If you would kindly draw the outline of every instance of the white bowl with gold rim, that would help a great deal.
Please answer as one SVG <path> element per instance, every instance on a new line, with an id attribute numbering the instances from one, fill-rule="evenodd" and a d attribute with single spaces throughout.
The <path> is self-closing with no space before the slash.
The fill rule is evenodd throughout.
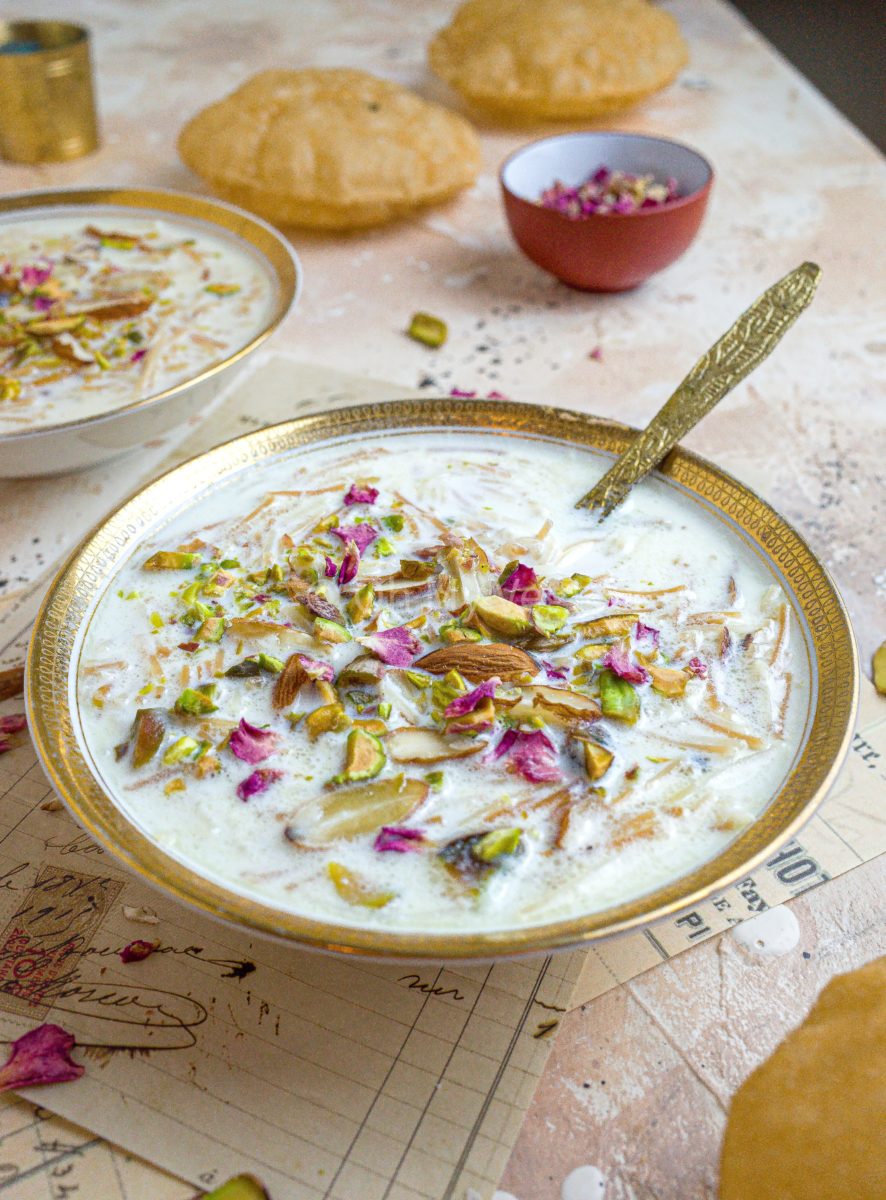
<path id="1" fill-rule="evenodd" d="M 856 709 L 858 672 L 854 642 L 845 609 L 824 567 L 790 526 L 750 490 L 708 462 L 678 448 L 654 480 L 718 536 L 739 541 L 782 592 L 797 639 L 805 680 L 791 751 L 778 777 L 747 801 L 756 815 L 714 853 L 652 889 L 623 895 L 595 910 L 506 928 L 392 928 L 356 914 L 348 921 L 269 899 L 268 892 L 241 885 L 149 830 L 112 778 L 84 711 L 80 685 L 87 677 L 88 645 L 106 597 L 121 595 L 121 575 L 183 516 L 204 511 L 209 498 L 243 479 L 251 487 L 296 458 L 302 463 L 330 441 L 356 457 L 382 435 L 388 448 L 424 430 L 446 440 L 480 432 L 508 456 L 519 439 L 542 441 L 586 457 L 592 473 L 625 449 L 636 433 L 614 422 L 540 406 L 488 401 L 453 401 L 447 406 L 411 400 L 364 406 L 296 420 L 253 433 L 208 452 L 155 481 L 125 503 L 78 547 L 53 583 L 37 621 L 30 646 L 27 673 L 29 724 L 37 752 L 52 782 L 80 824 L 140 876 L 180 900 L 248 929 L 317 948 L 407 959 L 488 958 L 573 946 L 675 913 L 743 877 L 798 830 L 824 796 L 847 752 Z"/>
<path id="2" fill-rule="evenodd" d="M 12 394 L 0 403 L 0 477 L 40 476 L 84 468 L 120 454 L 168 432 L 211 403 L 245 359 L 269 337 L 294 306 L 301 288 L 301 265 L 287 240 L 267 223 L 224 202 L 162 189 L 110 187 L 25 193 L 0 199 L 0 270 L 13 254 L 18 262 L 54 263 L 48 247 L 65 244 L 59 238 L 77 239 L 86 228 L 127 232 L 127 222 L 158 237 L 167 232 L 182 248 L 190 244 L 205 253 L 207 278 L 219 258 L 250 281 L 248 300 L 201 296 L 199 269 L 188 261 L 193 276 L 177 310 L 167 295 L 174 292 L 176 280 L 158 296 L 157 343 L 165 362 L 160 371 L 138 368 L 102 370 L 97 361 L 56 371 L 51 363 L 43 375 L 28 362 L 24 378 L 18 364 L 25 347 L 51 350 L 51 340 L 19 336 L 41 314 L 27 311 L 22 318 L 8 302 L 0 308 L 0 335 L 7 331 L 0 374 Z M 188 304 L 210 306 L 215 300 L 227 326 L 214 331 L 210 313 L 201 333 L 190 327 Z M 127 277 L 128 256 L 117 254 L 117 261 L 103 266 L 108 279 Z M 71 255 L 64 269 L 75 272 L 87 269 Z M 238 319 L 231 321 L 232 302 L 238 304 Z M 131 351 L 154 354 L 134 342 Z"/>

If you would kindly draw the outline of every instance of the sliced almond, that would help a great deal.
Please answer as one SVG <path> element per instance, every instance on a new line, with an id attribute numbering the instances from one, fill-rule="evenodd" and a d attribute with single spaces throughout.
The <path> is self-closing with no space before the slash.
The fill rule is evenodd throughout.
<path id="1" fill-rule="evenodd" d="M 343 594 L 351 594 L 367 582 L 371 582 L 378 601 L 388 603 L 402 600 L 419 598 L 429 593 L 434 586 L 434 579 L 407 579 L 401 576 L 385 577 L 374 579 L 370 576 L 362 576 L 352 581 L 351 585 L 342 589 Z"/>
<path id="2" fill-rule="evenodd" d="M 277 710 L 289 707 L 294 701 L 302 687 L 311 681 L 301 662 L 299 654 L 295 653 L 288 658 L 281 673 L 277 677 L 273 693 L 272 703 Z"/>
<path id="3" fill-rule="evenodd" d="M 227 627 L 226 634 L 241 638 L 264 638 L 275 637 L 284 642 L 288 642 L 309 649 L 315 648 L 314 638 L 302 631 L 281 624 L 247 617 L 232 618 Z"/>
<path id="4" fill-rule="evenodd" d="M 435 650 L 419 659 L 413 666 L 436 675 L 444 675 L 451 670 L 456 670 L 471 682 L 480 682 L 495 676 L 506 682 L 514 682 L 537 673 L 538 665 L 523 649 L 503 643 L 458 642 L 452 645 Z"/>
<path id="5" fill-rule="evenodd" d="M 320 818 L 306 832 L 312 840 L 331 840 L 339 838 L 350 838 L 376 831 L 383 825 L 395 825 L 407 820 L 426 798 L 429 792 L 429 785 L 421 780 L 405 778 L 401 775 L 376 782 L 340 789 L 322 798 Z"/>
<path id="6" fill-rule="evenodd" d="M 538 715 L 540 708 L 546 717 L 558 724 L 572 725 L 577 722 L 596 721 L 601 715 L 600 707 L 593 698 L 566 688 L 556 688 L 545 685 L 525 686 L 517 698 L 496 695 L 496 705 L 507 707 L 510 717 L 517 719 L 528 719 Z"/>
<path id="7" fill-rule="evenodd" d="M 338 677 L 338 683 L 340 687 L 357 687 L 377 684 L 386 673 L 386 665 L 372 655 L 360 655 L 342 669 Z"/>
<path id="8" fill-rule="evenodd" d="M 684 669 L 666 668 L 647 664 L 647 669 L 651 678 L 651 684 L 654 691 L 666 697 L 675 698 L 683 696 L 688 681 L 692 673 Z"/>
<path id="9" fill-rule="evenodd" d="M 141 291 L 135 291 L 126 294 L 109 297 L 104 299 L 70 304 L 68 308 L 71 313 L 85 314 L 99 320 L 129 318 L 139 315 L 154 304 L 154 297 Z"/>
<path id="10" fill-rule="evenodd" d="M 583 636 L 588 638 L 615 637 L 630 633 L 639 618 L 637 612 L 618 612 L 620 613 L 600 617 L 590 621 L 578 624 L 575 628 Z"/>
<path id="11" fill-rule="evenodd" d="M 486 745 L 485 741 L 474 738 L 447 737 L 437 731 L 413 727 L 402 727 L 391 732 L 385 740 L 386 746 L 390 757 L 397 762 L 433 764 L 447 760 L 468 757 L 481 751 Z"/>

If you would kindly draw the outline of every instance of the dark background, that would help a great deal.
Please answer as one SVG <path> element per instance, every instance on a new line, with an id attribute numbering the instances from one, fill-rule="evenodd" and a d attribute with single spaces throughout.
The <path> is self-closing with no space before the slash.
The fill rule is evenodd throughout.
<path id="1" fill-rule="evenodd" d="M 733 0 L 734 5 L 873 142 L 886 152 L 886 0 Z"/>

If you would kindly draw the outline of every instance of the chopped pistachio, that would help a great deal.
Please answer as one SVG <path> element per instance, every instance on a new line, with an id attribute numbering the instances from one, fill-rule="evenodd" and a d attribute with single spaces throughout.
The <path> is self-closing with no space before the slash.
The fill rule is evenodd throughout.
<path id="1" fill-rule="evenodd" d="M 376 557 L 388 557 L 394 553 L 394 548 L 389 539 L 384 536 L 375 540 L 373 549 Z"/>
<path id="2" fill-rule="evenodd" d="M 164 623 L 162 616 L 156 612 L 152 612 L 149 618 L 151 625 L 156 629 L 163 627 Z"/>
<path id="3" fill-rule="evenodd" d="M 238 663 L 233 665 L 224 672 L 226 677 L 241 678 L 255 677 L 259 675 L 261 670 L 257 657 L 249 657 Z"/>
<path id="4" fill-rule="evenodd" d="M 223 297 L 231 296 L 237 293 L 241 290 L 240 285 L 235 284 L 213 283 L 205 286 L 204 291 L 212 295 Z"/>
<path id="5" fill-rule="evenodd" d="M 240 567 L 240 561 L 234 557 L 230 559 L 223 559 L 219 564 L 220 568 L 227 570 L 236 569 Z"/>
<path id="6" fill-rule="evenodd" d="M 431 686 L 431 697 L 434 707 L 439 710 L 445 710 L 448 704 L 458 696 L 466 694 L 469 689 L 466 681 L 457 670 L 451 669 L 440 679 L 436 679 Z"/>
<path id="7" fill-rule="evenodd" d="M 410 324 L 406 332 L 409 337 L 431 348 L 438 348 L 444 344 L 448 335 L 447 324 L 439 318 L 425 312 L 416 312 L 412 317 Z"/>
<path id="8" fill-rule="evenodd" d="M 330 862 L 327 867 L 327 872 L 339 896 L 349 903 L 371 908 L 382 908 L 395 898 L 395 893 L 383 891 L 374 888 L 362 877 L 339 863 Z"/>
<path id="9" fill-rule="evenodd" d="M 436 568 L 435 563 L 414 559 L 400 559 L 400 573 L 405 579 L 418 580 L 424 580 L 429 578 L 435 574 Z"/>
<path id="10" fill-rule="evenodd" d="M 380 718 L 386 720 L 390 717 L 392 710 L 392 705 L 388 702 L 381 702 L 378 706 L 378 713 Z"/>
<path id="11" fill-rule="evenodd" d="M 186 624 L 193 625 L 207 621 L 214 616 L 213 610 L 207 605 L 199 601 L 197 601 L 190 606 L 184 615 L 183 619 Z"/>
<path id="12" fill-rule="evenodd" d="M 425 775 L 425 780 L 433 790 L 439 790 L 442 788 L 444 781 L 444 772 L 439 770 L 433 771 Z"/>
<path id="13" fill-rule="evenodd" d="M 397 513 L 386 516 L 381 519 L 384 526 L 394 532 L 401 532 L 404 526 L 405 520 L 403 514 Z"/>
<path id="14" fill-rule="evenodd" d="M 15 400 L 21 395 L 21 384 L 19 380 L 11 377 L 0 377 L 0 402 Z"/>
<path id="15" fill-rule="evenodd" d="M 282 672 L 285 664 L 280 660 L 268 654 L 262 652 L 257 655 L 258 664 L 260 668 L 270 673 L 278 674 Z"/>
<path id="16" fill-rule="evenodd" d="M 462 626 L 457 622 L 448 622 L 440 627 L 439 632 L 441 639 L 450 645 L 460 641 L 468 641 L 477 642 L 482 640 L 482 634 L 477 630 L 466 628 Z"/>
<path id="17" fill-rule="evenodd" d="M 214 643 L 219 641 L 223 635 L 225 630 L 225 620 L 221 617 L 209 617 L 203 621 L 194 635 L 197 640 L 201 641 Z"/>
<path id="18" fill-rule="evenodd" d="M 383 745 L 378 737 L 362 728 L 355 728 L 349 733 L 346 748 L 346 759 L 344 771 L 333 777 L 332 782 L 336 784 L 358 782 L 372 778 L 379 774 L 387 760 Z"/>
<path id="19" fill-rule="evenodd" d="M 496 632 L 509 637 L 519 637 L 529 632 L 531 625 L 530 617 L 524 608 L 500 596 L 484 596 L 474 602 L 474 611 L 484 624 Z"/>
<path id="20" fill-rule="evenodd" d="M 200 752 L 203 745 L 191 736 L 181 736 L 165 751 L 162 762 L 166 765 L 173 765 Z"/>
<path id="21" fill-rule="evenodd" d="M 886 695 L 886 642 L 883 642 L 876 651 L 873 657 L 873 678 L 876 689 L 881 695 Z"/>
<path id="22" fill-rule="evenodd" d="M 419 688 L 426 688 L 431 682 L 431 677 L 420 672 L 409 669 L 404 671 L 404 676 L 415 686 Z"/>
<path id="23" fill-rule="evenodd" d="M 214 693 L 216 688 L 216 684 L 207 684 L 195 689 L 186 687 L 175 702 L 174 708 L 177 712 L 194 716 L 205 715 L 217 711 L 217 706 L 213 702 Z"/>
<path id="24" fill-rule="evenodd" d="M 357 623 L 367 620 L 372 614 L 375 598 L 375 591 L 371 584 L 367 583 L 361 587 L 349 601 L 346 606 L 347 613 L 352 622 Z"/>
<path id="25" fill-rule="evenodd" d="M 481 837 L 473 846 L 471 851 L 474 857 L 485 863 L 491 863 L 503 855 L 513 854 L 520 843 L 522 832 L 519 828 L 493 830 Z"/>
<path id="26" fill-rule="evenodd" d="M 173 551 L 158 551 L 146 560 L 142 569 L 152 571 L 157 570 L 190 569 L 199 563 L 199 555 L 192 553 L 188 553 Z"/>
<path id="27" fill-rule="evenodd" d="M 198 598 L 202 585 L 199 580 L 191 583 L 181 592 L 181 600 L 185 605 L 190 606 L 198 602 Z"/>
<path id="28" fill-rule="evenodd" d="M 599 676 L 601 708 L 604 716 L 625 721 L 631 724 L 635 723 L 640 713 L 640 700 L 635 688 L 627 681 L 622 679 L 609 669 L 604 669 Z"/>
<path id="29" fill-rule="evenodd" d="M 541 633 L 549 635 L 555 634 L 562 628 L 568 616 L 568 609 L 558 605 L 534 605 L 531 610 L 532 622 L 536 629 Z"/>
<path id="30" fill-rule="evenodd" d="M 162 743 L 166 725 L 164 711 L 157 709 L 138 709 L 135 715 L 131 735 L 133 746 L 132 766 L 137 768 L 143 766 L 153 758 Z"/>
<path id="31" fill-rule="evenodd" d="M 296 712 L 292 711 L 285 714 L 287 721 L 294 727 L 298 725 L 304 718 L 306 714 L 303 712 Z"/>
<path id="32" fill-rule="evenodd" d="M 305 716 L 305 725 L 312 739 L 329 732 L 341 732 L 348 728 L 351 722 L 343 707 L 340 703 L 330 703 L 317 708 Z"/>
<path id="33" fill-rule="evenodd" d="M 321 641 L 333 644 L 343 643 L 352 640 L 351 635 L 344 626 L 336 622 L 324 618 L 316 617 L 313 623 L 314 635 Z"/>

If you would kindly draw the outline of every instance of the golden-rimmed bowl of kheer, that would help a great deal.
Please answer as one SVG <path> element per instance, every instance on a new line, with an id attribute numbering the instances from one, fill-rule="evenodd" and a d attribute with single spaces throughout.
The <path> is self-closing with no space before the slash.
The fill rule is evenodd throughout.
<path id="1" fill-rule="evenodd" d="M 30 726 L 41 761 L 77 821 L 138 874 L 183 901 L 252 930 L 313 947 L 411 959 L 486 958 L 572 946 L 674 913 L 746 874 L 803 824 L 827 790 L 847 750 L 856 705 L 857 657 L 844 607 L 824 567 L 794 531 L 746 487 L 698 457 L 679 449 L 604 522 L 574 504 L 636 434 L 620 424 L 563 410 L 506 402 L 405 400 L 307 417 L 247 435 L 180 466 L 130 499 L 77 548 L 47 595 L 31 641 L 27 671 Z"/>
<path id="2" fill-rule="evenodd" d="M 86 467 L 160 436 L 210 405 L 238 365 L 268 337 L 290 311 L 300 291 L 301 268 L 288 242 L 267 223 L 220 201 L 161 189 L 104 188 L 23 193 L 0 199 L 0 477 L 43 475 Z"/>

